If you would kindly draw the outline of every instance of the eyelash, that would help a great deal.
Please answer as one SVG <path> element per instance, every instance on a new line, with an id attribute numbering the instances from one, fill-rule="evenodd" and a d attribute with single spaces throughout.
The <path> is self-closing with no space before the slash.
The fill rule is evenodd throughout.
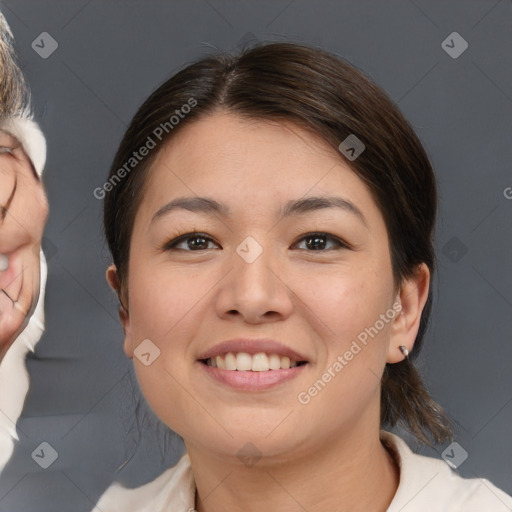
<path id="1" fill-rule="evenodd" d="M 213 239 L 205 234 L 198 232 L 191 232 L 180 236 L 166 243 L 161 249 L 165 251 L 170 251 L 172 250 L 188 252 L 200 252 L 208 249 L 191 250 L 185 249 L 177 249 L 176 246 L 183 242 L 185 242 L 190 239 L 199 238 L 203 238 L 208 242 L 214 242 Z M 338 245 L 338 248 L 323 250 L 306 250 L 306 252 L 329 252 L 330 250 L 351 249 L 351 246 L 337 237 L 324 232 L 311 232 L 302 236 L 294 245 L 303 240 L 309 238 L 316 236 L 327 239 L 334 242 Z"/>

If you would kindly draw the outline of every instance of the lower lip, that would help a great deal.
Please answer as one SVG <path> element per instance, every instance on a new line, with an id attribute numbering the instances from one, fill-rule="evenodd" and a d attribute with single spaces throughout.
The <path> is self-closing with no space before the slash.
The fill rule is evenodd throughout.
<path id="1" fill-rule="evenodd" d="M 197 363 L 206 371 L 208 375 L 217 381 L 232 388 L 244 391 L 259 391 L 272 388 L 297 377 L 307 365 L 307 363 L 302 365 L 287 369 L 263 371 L 253 371 L 223 370 L 216 367 L 211 367 L 199 361 Z"/>

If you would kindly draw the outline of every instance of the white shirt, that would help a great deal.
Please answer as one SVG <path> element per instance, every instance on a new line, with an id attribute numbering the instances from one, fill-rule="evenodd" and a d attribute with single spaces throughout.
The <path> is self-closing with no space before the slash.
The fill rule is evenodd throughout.
<path id="1" fill-rule="evenodd" d="M 29 389 L 29 377 L 25 363 L 25 359 L 28 352 L 33 352 L 36 345 L 45 329 L 44 299 L 47 276 L 47 264 L 42 249 L 40 255 L 40 293 L 34 312 L 25 328 L 9 348 L 0 364 L 0 474 L 11 458 L 18 436 L 16 430 L 16 424 L 22 412 L 26 396 Z M 46 160 L 46 140 L 38 124 L 29 117 L 8 117 L 0 120 L 0 129 L 16 137 L 22 144 L 24 150 L 30 159 L 37 173 L 41 178 Z M 4 19 L 3 30 L 10 30 Z"/>
<path id="2" fill-rule="evenodd" d="M 400 479 L 398 488 L 392 502 L 386 512 L 512 512 L 512 497 L 496 487 L 487 480 L 480 478 L 464 479 L 442 460 L 415 454 L 401 438 L 389 432 L 381 430 L 381 440 L 393 451 L 400 468 Z M 105 491 L 93 512 L 190 512 L 194 510 L 196 488 L 188 455 L 186 453 L 177 464 L 149 483 L 134 489 L 127 489 L 116 483 Z"/>

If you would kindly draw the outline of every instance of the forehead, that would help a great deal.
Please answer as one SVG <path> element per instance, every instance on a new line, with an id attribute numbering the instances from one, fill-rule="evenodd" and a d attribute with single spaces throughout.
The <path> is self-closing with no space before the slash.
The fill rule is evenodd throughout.
<path id="1" fill-rule="evenodd" d="M 248 164 L 254 166 L 261 162 L 274 166 L 286 162 L 306 158 L 310 161 L 315 160 L 318 166 L 320 157 L 326 163 L 340 163 L 339 154 L 317 135 L 289 121 L 278 121 L 267 119 L 249 119 L 230 113 L 219 111 L 191 123 L 170 139 L 158 156 L 160 160 L 164 159 L 176 163 L 185 160 L 188 164 L 199 161 L 203 166 L 206 159 L 216 157 L 208 162 L 210 167 L 219 167 L 224 164 L 230 167 L 237 166 L 242 170 Z M 250 163 L 245 159 L 251 157 Z"/>
<path id="2" fill-rule="evenodd" d="M 264 206 L 276 209 L 290 200 L 308 196 L 331 195 L 342 195 L 357 203 L 371 215 L 379 215 L 369 190 L 338 152 L 317 135 L 293 123 L 254 119 L 247 119 L 231 114 L 218 112 L 186 126 L 166 143 L 155 159 L 150 170 L 144 200 L 153 207 L 180 196 L 214 196 L 218 201 L 238 207 L 256 212 Z"/>

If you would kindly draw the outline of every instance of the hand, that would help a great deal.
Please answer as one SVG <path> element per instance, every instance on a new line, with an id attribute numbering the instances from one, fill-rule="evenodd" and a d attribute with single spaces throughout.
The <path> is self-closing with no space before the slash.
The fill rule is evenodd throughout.
<path id="1" fill-rule="evenodd" d="M 48 213 L 48 204 L 44 188 L 31 163 L 18 140 L 9 134 L 0 130 L 0 362 L 14 341 L 26 326 L 33 312 L 39 296 L 40 284 L 40 254 L 41 240 Z"/>

